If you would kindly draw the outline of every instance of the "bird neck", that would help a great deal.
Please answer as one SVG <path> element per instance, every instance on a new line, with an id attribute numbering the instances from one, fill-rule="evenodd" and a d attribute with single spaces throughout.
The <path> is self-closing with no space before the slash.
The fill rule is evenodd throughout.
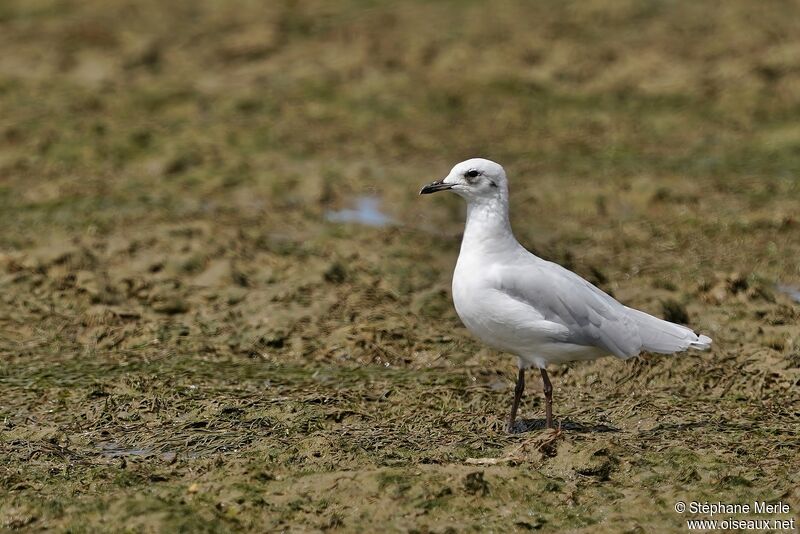
<path id="1" fill-rule="evenodd" d="M 468 250 L 489 253 L 498 252 L 519 246 L 513 234 L 509 219 L 508 201 L 502 198 L 494 198 L 468 202 L 467 215 L 464 235 L 462 241 L 462 250 Z"/>

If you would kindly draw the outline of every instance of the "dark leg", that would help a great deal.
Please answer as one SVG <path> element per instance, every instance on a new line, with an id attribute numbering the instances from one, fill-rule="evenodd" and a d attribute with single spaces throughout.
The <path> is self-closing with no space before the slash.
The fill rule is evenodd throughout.
<path id="1" fill-rule="evenodd" d="M 554 428 L 552 417 L 552 385 L 549 379 L 546 369 L 542 368 L 541 373 L 544 387 L 544 391 L 546 402 L 546 424 L 547 428 Z"/>
<path id="2" fill-rule="evenodd" d="M 525 386 L 524 369 L 520 368 L 517 381 L 516 383 L 514 400 L 512 406 L 511 412 L 508 425 L 508 432 L 513 433 L 514 426 L 518 409 Z"/>

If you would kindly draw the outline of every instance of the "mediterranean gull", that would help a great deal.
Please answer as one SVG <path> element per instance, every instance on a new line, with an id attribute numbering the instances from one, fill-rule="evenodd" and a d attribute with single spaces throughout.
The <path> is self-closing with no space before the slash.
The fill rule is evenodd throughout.
<path id="1" fill-rule="evenodd" d="M 593 360 L 610 354 L 625 360 L 643 352 L 669 354 L 692 349 L 709 349 L 712 340 L 689 329 L 625 306 L 584 279 L 559 265 L 542 259 L 527 251 L 515 238 L 510 225 L 507 177 L 502 166 L 486 159 L 474 158 L 455 165 L 446 177 L 422 187 L 420 195 L 449 190 L 467 200 L 467 218 L 460 251 L 453 276 L 452 293 L 455 309 L 465 326 L 477 337 L 491 347 L 517 355 L 519 370 L 508 428 L 513 433 L 518 408 L 524 389 L 524 371 L 532 366 L 541 370 L 546 404 L 546 426 L 552 429 L 552 386 L 546 370 L 547 365 L 579 360 Z"/>

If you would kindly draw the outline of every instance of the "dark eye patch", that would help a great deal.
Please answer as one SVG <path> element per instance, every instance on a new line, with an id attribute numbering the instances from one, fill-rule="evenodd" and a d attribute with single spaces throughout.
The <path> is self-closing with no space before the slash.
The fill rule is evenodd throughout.
<path id="1" fill-rule="evenodd" d="M 470 178 L 474 178 L 480 175 L 480 172 L 477 170 L 473 169 L 468 171 L 464 174 L 465 177 Z"/>

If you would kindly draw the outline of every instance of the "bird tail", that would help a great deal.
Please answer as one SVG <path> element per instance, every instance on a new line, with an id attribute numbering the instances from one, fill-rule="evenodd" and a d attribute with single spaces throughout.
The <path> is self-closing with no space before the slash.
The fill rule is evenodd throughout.
<path id="1" fill-rule="evenodd" d="M 640 311 L 631 308 L 627 308 L 629 315 L 637 324 L 642 342 L 642 350 L 655 353 L 668 354 L 684 351 L 689 349 L 708 350 L 713 342 L 710 337 L 703 335 L 698 335 L 689 328 L 660 319 Z"/>

